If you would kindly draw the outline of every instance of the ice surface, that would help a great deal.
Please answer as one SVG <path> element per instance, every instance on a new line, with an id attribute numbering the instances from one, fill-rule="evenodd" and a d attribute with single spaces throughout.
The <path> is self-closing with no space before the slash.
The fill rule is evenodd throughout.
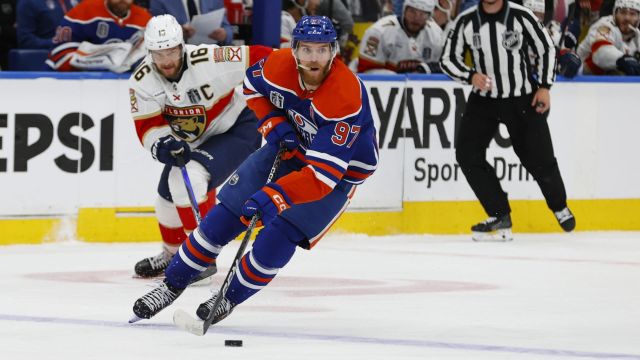
<path id="1" fill-rule="evenodd" d="M 206 288 L 189 288 L 173 305 L 150 320 L 128 325 L 134 300 L 149 290 L 152 282 L 131 277 L 134 262 L 159 251 L 159 244 L 91 244 L 73 241 L 33 246 L 0 246 L 0 359 L 221 359 L 457 359 L 554 359 L 583 358 L 640 359 L 640 233 L 605 232 L 565 234 L 516 234 L 512 243 L 474 243 L 466 236 L 405 236 L 371 237 L 355 235 L 330 235 L 311 251 L 300 250 L 269 286 L 236 309 L 230 317 L 211 327 L 204 338 L 177 329 L 171 322 L 173 311 L 180 308 L 193 312 L 219 285 L 239 244 L 233 241 L 221 254 L 216 284 Z M 241 348 L 224 347 L 225 339 L 240 339 L 245 343 Z"/>

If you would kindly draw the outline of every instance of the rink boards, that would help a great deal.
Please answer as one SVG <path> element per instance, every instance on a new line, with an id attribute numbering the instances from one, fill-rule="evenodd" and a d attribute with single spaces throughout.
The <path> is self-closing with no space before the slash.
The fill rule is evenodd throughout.
<path id="1" fill-rule="evenodd" d="M 160 239 L 151 208 L 161 167 L 138 143 L 129 109 L 138 104 L 129 96 L 127 80 L 119 75 L 102 73 L 82 74 L 20 73 L 0 73 L 0 179 L 0 243 L 36 243 L 55 239 L 70 233 L 89 241 L 143 241 Z M 380 235 L 399 233 L 465 233 L 471 223 L 483 219 L 484 215 L 455 160 L 455 135 L 470 88 L 448 80 L 442 75 L 397 76 L 362 76 L 367 88 L 378 132 L 380 166 L 377 172 L 359 189 L 349 210 L 334 226 L 334 230 Z M 640 230 L 640 167 L 635 157 L 640 151 L 638 137 L 640 126 L 633 106 L 640 91 L 640 83 L 626 78 L 601 78 L 585 77 L 573 82 L 557 82 L 552 91 L 552 107 L 549 120 L 555 151 L 567 190 L 570 204 L 578 219 L 578 230 Z M 487 159 L 494 167 L 512 203 L 515 231 L 548 232 L 559 230 L 535 182 L 521 165 L 514 153 L 505 130 L 501 128 L 488 149 Z"/>

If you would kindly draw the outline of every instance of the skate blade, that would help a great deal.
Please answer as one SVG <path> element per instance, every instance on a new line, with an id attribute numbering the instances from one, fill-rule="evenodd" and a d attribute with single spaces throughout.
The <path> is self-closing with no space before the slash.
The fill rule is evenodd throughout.
<path id="1" fill-rule="evenodd" d="M 213 277 L 217 272 L 217 267 L 215 266 L 211 266 L 199 274 L 193 279 L 192 279 L 190 284 L 188 285 L 191 286 L 204 286 L 209 285 L 213 283 Z"/>
<path id="2" fill-rule="evenodd" d="M 198 280 L 188 285 L 191 286 L 199 287 L 202 286 L 207 286 L 212 284 L 213 282 L 213 276 L 210 276 L 203 279 L 199 280 Z"/>
<path id="3" fill-rule="evenodd" d="M 129 320 L 128 323 L 131 324 L 135 323 L 141 320 L 143 320 L 143 318 L 141 318 L 134 314 Z"/>
<path id="4" fill-rule="evenodd" d="M 153 276 L 145 277 L 134 273 L 133 275 L 132 273 L 132 278 L 135 279 L 149 280 L 158 279 L 162 280 L 165 278 L 164 274 Z"/>
<path id="5" fill-rule="evenodd" d="M 472 232 L 472 240 L 478 242 L 505 242 L 512 241 L 513 239 L 512 233 L 511 229 L 502 229 L 487 233 L 483 232 Z"/>
<path id="6" fill-rule="evenodd" d="M 174 324 L 180 328 L 198 336 L 203 336 L 205 332 L 204 329 L 204 322 L 191 316 L 184 310 L 179 309 L 174 312 L 173 319 Z"/>

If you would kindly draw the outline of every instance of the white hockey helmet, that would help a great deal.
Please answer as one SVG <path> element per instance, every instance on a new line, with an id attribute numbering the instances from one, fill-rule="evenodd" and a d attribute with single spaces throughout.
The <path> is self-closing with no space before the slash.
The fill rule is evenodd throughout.
<path id="1" fill-rule="evenodd" d="M 613 14 L 615 14 L 618 9 L 622 8 L 626 8 L 634 10 L 640 12 L 640 0 L 616 0 L 614 4 Z"/>
<path id="2" fill-rule="evenodd" d="M 523 0 L 523 6 L 524 6 L 530 10 L 535 13 L 545 13 L 545 0 Z"/>
<path id="3" fill-rule="evenodd" d="M 411 7 L 421 11 L 423 11 L 432 14 L 436 4 L 436 0 L 405 0 L 403 4 L 402 11 L 402 17 L 404 17 L 405 11 L 407 7 Z"/>
<path id="4" fill-rule="evenodd" d="M 145 45 L 148 50 L 159 50 L 172 48 L 183 44 L 184 49 L 184 39 L 181 25 L 177 21 L 172 15 L 165 14 L 152 17 L 146 25 L 145 34 Z"/>

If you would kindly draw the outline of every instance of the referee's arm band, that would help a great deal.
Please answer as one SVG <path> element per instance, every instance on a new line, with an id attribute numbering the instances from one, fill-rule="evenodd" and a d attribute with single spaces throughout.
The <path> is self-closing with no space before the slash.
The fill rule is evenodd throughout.
<path id="1" fill-rule="evenodd" d="M 553 84 L 539 84 L 540 89 L 541 88 L 550 89 L 552 85 Z"/>

